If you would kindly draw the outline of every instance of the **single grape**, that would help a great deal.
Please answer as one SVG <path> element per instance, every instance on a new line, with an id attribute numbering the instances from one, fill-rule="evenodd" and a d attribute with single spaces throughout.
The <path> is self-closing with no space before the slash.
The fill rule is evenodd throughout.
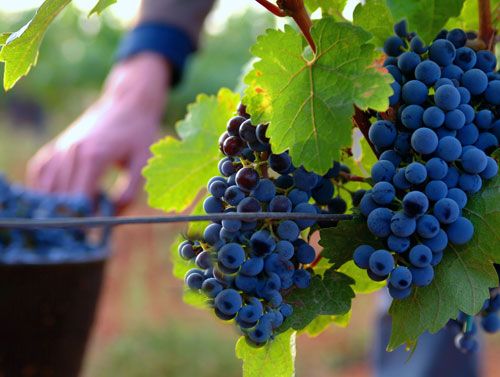
<path id="1" fill-rule="evenodd" d="M 434 215 L 425 214 L 417 219 L 417 232 L 419 236 L 427 239 L 435 237 L 439 233 L 440 227 L 438 219 Z"/>
<path id="2" fill-rule="evenodd" d="M 329 179 L 321 178 L 319 182 L 316 187 L 312 191 L 312 196 L 316 203 L 325 205 L 330 201 L 334 193 L 334 187 L 332 183 Z"/>
<path id="3" fill-rule="evenodd" d="M 389 251 L 381 249 L 376 251 L 370 256 L 369 261 L 369 269 L 375 274 L 379 276 L 386 276 L 394 269 L 395 265 L 394 259 L 392 255 Z"/>
<path id="4" fill-rule="evenodd" d="M 265 178 L 266 179 L 260 179 L 255 189 L 251 193 L 253 197 L 262 202 L 268 202 L 272 200 L 276 194 L 276 188 L 273 182 L 269 179 Z"/>
<path id="5" fill-rule="evenodd" d="M 414 130 L 420 128 L 423 124 L 422 118 L 423 116 L 424 110 L 421 106 L 417 105 L 409 105 L 404 108 L 401 114 L 401 120 L 404 126 L 409 129 Z"/>
<path id="6" fill-rule="evenodd" d="M 446 197 L 448 193 L 448 188 L 446 184 L 442 181 L 438 180 L 433 180 L 428 183 L 425 187 L 425 194 L 430 201 L 434 201 L 435 202 Z"/>
<path id="7" fill-rule="evenodd" d="M 495 68 L 497 63 L 496 56 L 491 52 L 487 50 L 482 50 L 477 52 L 476 57 L 477 57 L 477 61 L 475 67 L 481 70 L 486 73 L 494 71 Z"/>
<path id="8" fill-rule="evenodd" d="M 397 131 L 395 125 L 389 121 L 382 120 L 376 122 L 372 124 L 369 130 L 369 140 L 379 148 L 387 147 L 391 146 L 394 142 L 396 138 Z"/>
<path id="9" fill-rule="evenodd" d="M 429 49 L 429 59 L 435 62 L 441 66 L 446 66 L 452 63 L 455 58 L 456 54 L 456 50 L 454 45 L 449 41 L 444 39 L 440 39 L 433 42 Z"/>
<path id="10" fill-rule="evenodd" d="M 413 184 L 417 185 L 422 183 L 426 180 L 427 176 L 427 171 L 424 165 L 418 162 L 413 162 L 406 167 L 405 172 L 405 176 L 408 181 Z"/>
<path id="11" fill-rule="evenodd" d="M 376 183 L 381 181 L 385 181 L 390 182 L 395 174 L 395 168 L 392 163 L 388 161 L 383 160 L 377 162 L 372 166 L 371 173 L 372 180 Z"/>
<path id="12" fill-rule="evenodd" d="M 410 296 L 411 294 L 411 287 L 405 288 L 406 289 L 401 289 L 395 288 L 392 284 L 388 284 L 388 290 L 391 297 L 395 299 L 401 300 L 406 298 Z"/>
<path id="13" fill-rule="evenodd" d="M 221 312 L 226 315 L 235 315 L 240 309 L 242 305 L 242 299 L 240 294 L 236 290 L 232 289 L 225 289 L 216 295 L 214 303 L 215 307 Z"/>
<path id="14" fill-rule="evenodd" d="M 402 253 L 406 251 L 410 246 L 410 239 L 406 237 L 399 237 L 392 234 L 388 237 L 387 241 L 387 245 L 389 249 L 393 251 L 398 253 Z"/>
<path id="15" fill-rule="evenodd" d="M 409 237 L 415 232 L 416 228 L 416 223 L 415 218 L 411 217 L 407 215 L 403 212 L 396 212 L 391 219 L 390 227 L 392 232 L 395 236 L 402 237 Z"/>
<path id="16" fill-rule="evenodd" d="M 413 148 L 417 153 L 424 154 L 429 154 L 433 153 L 436 149 L 438 145 L 438 138 L 435 132 L 428 128 L 418 128 L 413 134 L 411 138 L 411 144 Z"/>
<path id="17" fill-rule="evenodd" d="M 240 271 L 240 273 L 249 276 L 255 276 L 259 274 L 263 270 L 264 266 L 264 261 L 262 257 L 251 256 L 253 257 L 247 259 L 241 266 Z"/>
<path id="18" fill-rule="evenodd" d="M 476 55 L 475 51 L 468 47 L 461 47 L 456 50 L 456 56 L 454 62 L 454 63 L 465 71 L 466 71 L 474 67 L 476 63 Z"/>
<path id="19" fill-rule="evenodd" d="M 384 238 L 388 237 L 391 233 L 391 220 L 394 212 L 386 208 L 377 208 L 370 213 L 367 218 L 367 224 L 369 229 L 375 236 Z"/>
<path id="20" fill-rule="evenodd" d="M 288 153 L 284 152 L 280 154 L 271 154 L 269 157 L 269 166 L 275 171 L 280 174 L 287 174 L 289 171 L 292 165 L 291 159 Z"/>
<path id="21" fill-rule="evenodd" d="M 412 275 L 410 270 L 406 267 L 402 266 L 398 266 L 391 272 L 389 280 L 390 284 L 395 288 L 402 290 L 407 288 L 411 286 L 412 279 Z"/>
<path id="22" fill-rule="evenodd" d="M 464 87 L 468 89 L 471 94 L 475 96 L 482 94 L 486 89 L 488 85 L 488 79 L 486 75 L 481 69 L 473 68 L 464 73 L 461 80 Z"/>
<path id="23" fill-rule="evenodd" d="M 418 54 L 424 54 L 426 51 L 427 53 L 428 48 L 420 38 L 421 37 L 415 36 L 410 42 L 410 49 Z"/>
<path id="24" fill-rule="evenodd" d="M 345 200 L 339 196 L 332 198 L 328 203 L 327 207 L 328 209 L 328 213 L 338 214 L 342 214 L 346 212 L 347 210 L 347 204 Z"/>
<path id="25" fill-rule="evenodd" d="M 372 189 L 372 197 L 375 202 L 380 205 L 386 205 L 392 202 L 395 197 L 395 189 L 393 185 L 388 182 L 383 181 L 375 184 Z"/>
<path id="26" fill-rule="evenodd" d="M 446 230 L 447 235 L 450 242 L 456 245 L 463 245 L 471 240 L 474 232 L 474 227 L 472 223 L 467 218 L 463 217 L 458 217 L 458 219 L 447 227 Z"/>
<path id="27" fill-rule="evenodd" d="M 460 175 L 458 184 L 460 188 L 464 191 L 469 194 L 474 194 L 478 192 L 479 192 L 482 187 L 482 181 L 481 177 L 477 174 L 465 174 L 465 173 Z"/>
<path id="28" fill-rule="evenodd" d="M 431 249 L 430 250 L 434 253 L 436 253 L 444 251 L 448 244 L 448 237 L 445 231 L 441 229 L 435 237 L 424 239 L 422 239 L 422 244 L 423 244 Z"/>
<path id="29" fill-rule="evenodd" d="M 438 64 L 430 60 L 425 60 L 418 64 L 415 69 L 415 78 L 428 86 L 432 86 L 441 76 L 441 70 Z"/>
<path id="30" fill-rule="evenodd" d="M 280 223 L 277 229 L 277 235 L 283 240 L 293 241 L 297 239 L 300 231 L 296 223 L 290 220 L 285 220 Z"/>
<path id="31" fill-rule="evenodd" d="M 297 248 L 296 253 L 296 257 L 298 262 L 304 264 L 309 264 L 313 262 L 316 256 L 314 248 L 307 243 L 305 242 L 301 242 Z"/>
<path id="32" fill-rule="evenodd" d="M 443 159 L 435 157 L 433 157 L 427 161 L 425 167 L 426 165 L 427 174 L 430 179 L 436 180 L 440 180 L 444 178 L 448 172 L 448 165 Z"/>
<path id="33" fill-rule="evenodd" d="M 270 233 L 266 230 L 260 230 L 252 234 L 250 241 L 250 245 L 254 254 L 258 256 L 262 256 L 267 255 L 274 251 L 276 246 L 276 242 Z"/>
<path id="34" fill-rule="evenodd" d="M 398 68 L 403 72 L 407 74 L 412 73 L 419 64 L 421 60 L 420 56 L 416 53 L 411 51 L 406 51 L 408 52 L 403 52 L 398 58 Z"/>
<path id="35" fill-rule="evenodd" d="M 498 163 L 493 158 L 489 157 L 487 157 L 487 161 L 485 169 L 480 173 L 481 178 L 486 179 L 490 179 L 496 176 L 498 172 Z"/>
<path id="36" fill-rule="evenodd" d="M 402 87 L 402 98 L 405 103 L 410 104 L 415 104 L 419 105 L 423 104 L 426 100 L 428 95 L 428 89 L 426 85 L 420 81 L 416 80 L 412 80 L 405 83 Z"/>
<path id="37" fill-rule="evenodd" d="M 485 91 L 484 96 L 487 102 L 491 104 L 496 106 L 500 105 L 500 80 L 494 80 L 489 82 Z"/>
<path id="38" fill-rule="evenodd" d="M 354 263 L 360 268 L 364 269 L 368 269 L 369 267 L 369 259 L 374 252 L 376 252 L 374 248 L 368 245 L 360 245 L 354 250 L 353 257 Z"/>
<path id="39" fill-rule="evenodd" d="M 411 267 L 409 268 L 412 274 L 412 281 L 415 286 L 422 287 L 427 286 L 431 283 L 434 278 L 434 270 L 432 266 L 428 265 L 428 266 L 421 268 L 415 267 Z"/>
<path id="40" fill-rule="evenodd" d="M 444 160 L 448 162 L 452 162 L 458 159 L 462 152 L 462 147 L 459 141 L 455 138 L 450 136 L 446 136 L 439 140 L 437 150 L 437 156 Z"/>
<path id="41" fill-rule="evenodd" d="M 400 154 L 394 150 L 386 150 L 379 156 L 379 160 L 385 160 L 391 162 L 394 166 L 395 167 L 399 166 L 402 160 L 402 158 Z"/>
<path id="42" fill-rule="evenodd" d="M 466 33 L 462 30 L 457 28 L 458 29 L 453 29 L 449 31 L 446 38 L 457 48 L 464 47 L 467 41 L 467 37 Z"/>
<path id="43" fill-rule="evenodd" d="M 393 56 L 396 57 L 400 55 L 403 53 L 405 46 L 405 42 L 400 38 L 396 36 L 389 36 L 384 43 L 383 49 L 385 53 L 389 56 Z"/>
<path id="44" fill-rule="evenodd" d="M 442 78 L 447 78 L 453 80 L 451 81 L 457 80 L 458 82 L 463 74 L 463 70 L 458 66 L 453 64 L 447 65 L 449 66 L 444 67 L 441 73 Z M 454 82 L 454 86 L 458 86 Z"/>
<path id="45" fill-rule="evenodd" d="M 432 260 L 432 253 L 429 247 L 424 245 L 420 244 L 411 248 L 409 255 L 409 259 L 413 266 L 421 268 L 428 266 Z"/>
<path id="46" fill-rule="evenodd" d="M 437 106 L 444 110 L 448 111 L 457 108 L 460 103 L 460 94 L 458 90 L 454 86 L 450 85 L 443 85 L 438 88 L 435 92 L 434 99 Z"/>
<path id="47" fill-rule="evenodd" d="M 299 269 L 294 271 L 293 276 L 293 281 L 295 285 L 299 288 L 303 289 L 307 288 L 310 284 L 311 280 L 311 275 L 308 271 L 301 269 Z"/>
<path id="48" fill-rule="evenodd" d="M 465 124 L 465 116 L 463 112 L 458 109 L 454 109 L 446 113 L 444 123 L 445 127 L 451 130 L 458 130 L 462 128 Z"/>
<path id="49" fill-rule="evenodd" d="M 461 164 L 463 169 L 468 173 L 474 174 L 483 172 L 482 171 L 486 168 L 487 164 L 487 157 L 485 153 L 481 150 L 477 148 L 472 147 L 463 153 L 461 157 Z"/>
<path id="50" fill-rule="evenodd" d="M 423 114 L 423 122 L 427 127 L 432 128 L 438 128 L 442 126 L 445 120 L 445 113 L 439 107 L 435 106 L 431 106 L 426 109 L 425 110 Z"/>
<path id="51" fill-rule="evenodd" d="M 250 192 L 256 188 L 259 182 L 259 175 L 257 171 L 249 167 L 245 167 L 241 169 L 236 173 L 236 183 L 238 187 L 242 190 L 246 192 Z"/>
<path id="52" fill-rule="evenodd" d="M 253 143 L 257 141 L 256 132 L 256 127 L 252 124 L 250 120 L 247 120 L 241 124 L 239 130 L 239 135 L 242 140 L 248 143 Z"/>
<path id="53" fill-rule="evenodd" d="M 292 204 L 291 202 L 286 196 L 282 195 L 277 195 L 270 201 L 269 206 L 269 210 L 272 212 L 291 212 L 292 208 Z"/>

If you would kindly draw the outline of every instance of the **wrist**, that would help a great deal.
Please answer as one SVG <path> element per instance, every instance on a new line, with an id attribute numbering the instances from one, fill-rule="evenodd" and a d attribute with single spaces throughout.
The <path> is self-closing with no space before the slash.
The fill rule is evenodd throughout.
<path id="1" fill-rule="evenodd" d="M 172 80 L 172 65 L 162 56 L 152 52 L 144 52 L 133 56 L 116 64 L 109 75 L 105 85 L 103 97 L 110 98 L 114 101 L 126 102 L 129 105 L 138 105 L 142 111 L 152 111 L 157 112 L 163 109 Z"/>

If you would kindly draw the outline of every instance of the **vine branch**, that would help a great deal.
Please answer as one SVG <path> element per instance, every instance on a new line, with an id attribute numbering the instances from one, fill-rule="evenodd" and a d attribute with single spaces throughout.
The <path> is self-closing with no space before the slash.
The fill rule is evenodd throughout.
<path id="1" fill-rule="evenodd" d="M 299 27 L 301 31 L 314 53 L 316 53 L 316 46 L 311 34 L 310 30 L 312 26 L 312 22 L 304 4 L 304 0 L 278 0 L 276 5 L 267 0 L 255 0 L 273 14 L 279 17 L 289 16 L 292 17 Z"/>
<path id="2" fill-rule="evenodd" d="M 365 112 L 356 106 L 354 106 L 355 111 L 353 117 L 353 121 L 355 125 L 361 132 L 368 143 L 370 147 L 376 156 L 379 157 L 379 154 L 376 149 L 372 142 L 370 141 L 368 133 L 369 133 L 369 129 L 371 125 L 370 120 L 370 116 L 368 112 Z"/>
<path id="3" fill-rule="evenodd" d="M 495 33 L 492 23 L 492 18 L 490 0 L 478 0 L 479 22 L 479 31 L 478 38 L 485 42 L 486 46 L 491 50 L 493 49 Z"/>

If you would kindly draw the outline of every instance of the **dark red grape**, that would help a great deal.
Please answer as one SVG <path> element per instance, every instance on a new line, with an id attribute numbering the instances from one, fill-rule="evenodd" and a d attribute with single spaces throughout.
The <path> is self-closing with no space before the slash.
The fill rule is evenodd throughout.
<path id="1" fill-rule="evenodd" d="M 239 136 L 245 141 L 251 143 L 253 143 L 257 141 L 256 131 L 256 127 L 252 124 L 250 120 L 246 120 L 246 121 L 242 123 L 239 129 Z"/>
<path id="2" fill-rule="evenodd" d="M 218 142 L 219 144 L 219 148 L 222 153 L 224 153 L 223 146 L 225 141 L 230 135 L 226 132 L 224 132 L 219 138 Z"/>
<path id="3" fill-rule="evenodd" d="M 268 124 L 259 124 L 256 128 L 256 133 L 257 139 L 260 143 L 265 144 L 269 142 L 269 138 L 267 138 L 265 134 L 268 126 Z"/>
<path id="4" fill-rule="evenodd" d="M 244 142 L 238 137 L 234 136 L 230 136 L 224 141 L 223 146 L 223 153 L 229 156 L 235 156 L 239 154 L 243 149 L 245 146 Z"/>
<path id="5" fill-rule="evenodd" d="M 250 116 L 246 111 L 246 106 L 242 103 L 241 102 L 238 106 L 237 111 L 238 115 L 239 115 L 248 119 L 250 118 Z"/>
<path id="6" fill-rule="evenodd" d="M 236 175 L 236 183 L 239 188 L 247 192 L 251 191 L 256 188 L 259 181 L 259 175 L 257 171 L 252 168 L 246 167 L 239 170 Z"/>
<path id="7" fill-rule="evenodd" d="M 226 127 L 227 131 L 230 136 L 238 136 L 239 134 L 239 129 L 241 124 L 246 121 L 246 118 L 245 118 L 241 116 L 236 116 L 228 120 Z"/>

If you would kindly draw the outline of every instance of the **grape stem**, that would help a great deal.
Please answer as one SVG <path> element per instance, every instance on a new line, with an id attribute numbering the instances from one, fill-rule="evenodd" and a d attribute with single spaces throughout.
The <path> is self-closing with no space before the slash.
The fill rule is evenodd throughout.
<path id="1" fill-rule="evenodd" d="M 348 181 L 366 182 L 367 181 L 366 178 L 359 176 L 351 174 L 344 172 L 340 172 L 339 175 L 346 179 Z"/>
<path id="2" fill-rule="evenodd" d="M 473 321 L 473 319 L 474 317 L 470 315 L 467 315 L 465 325 L 465 333 L 468 333 L 472 331 Z"/>
<path id="3" fill-rule="evenodd" d="M 489 50 L 493 51 L 494 47 L 494 41 L 496 32 L 492 25 L 492 18 L 490 0 L 478 0 L 479 20 L 479 32 L 478 37 L 487 45 Z M 497 12 L 496 17 L 499 17 Z"/>
<path id="4" fill-rule="evenodd" d="M 267 0 L 255 0 L 273 14 L 279 17 L 283 17 L 287 16 L 292 17 L 300 29 L 314 53 L 316 53 L 316 46 L 311 34 L 310 30 L 312 26 L 312 22 L 304 4 L 304 0 L 277 0 L 277 5 L 273 4 Z"/>
<path id="5" fill-rule="evenodd" d="M 353 121 L 355 125 L 361 132 L 368 143 L 370 147 L 376 156 L 379 157 L 379 153 L 377 151 L 375 147 L 369 138 L 369 130 L 371 125 L 370 120 L 370 116 L 368 112 L 363 111 L 356 106 L 354 106 L 355 111 L 353 117 Z"/>

